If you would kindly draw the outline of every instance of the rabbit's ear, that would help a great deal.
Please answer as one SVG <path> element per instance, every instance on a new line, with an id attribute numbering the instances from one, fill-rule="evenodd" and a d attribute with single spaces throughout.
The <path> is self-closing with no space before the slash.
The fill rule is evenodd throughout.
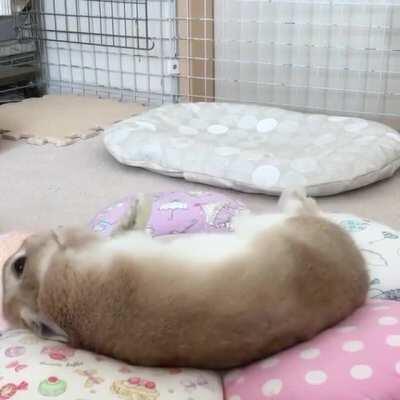
<path id="1" fill-rule="evenodd" d="M 27 308 L 23 308 L 21 311 L 21 318 L 28 327 L 38 336 L 43 338 L 57 341 L 62 342 L 68 342 L 68 338 L 66 332 L 59 327 L 58 325 L 51 321 L 46 317 L 40 314 L 33 312 Z"/>
<path id="2" fill-rule="evenodd" d="M 65 235 L 63 231 L 63 229 L 59 228 L 58 229 L 52 230 L 51 233 L 52 237 L 59 247 L 64 248 L 66 244 L 66 240 Z"/>
<path id="3" fill-rule="evenodd" d="M 99 239 L 99 236 L 95 233 L 87 229 L 79 227 L 61 227 L 51 231 L 52 237 L 57 244 L 60 248 L 65 249 L 68 247 L 76 247 L 83 246 L 91 241 Z"/>

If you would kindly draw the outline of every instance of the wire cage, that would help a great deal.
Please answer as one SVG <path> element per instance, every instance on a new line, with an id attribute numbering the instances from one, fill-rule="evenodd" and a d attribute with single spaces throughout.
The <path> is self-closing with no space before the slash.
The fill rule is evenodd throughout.
<path id="1" fill-rule="evenodd" d="M 29 2 L 20 1 L 12 2 L 8 0 L 1 0 L 0 5 L 0 103 L 12 101 L 17 101 L 25 97 L 38 94 L 37 87 L 37 78 L 40 72 L 39 64 L 38 49 L 35 41 L 32 37 L 28 38 L 24 38 L 20 28 L 25 22 L 26 15 L 29 15 Z"/>
<path id="2" fill-rule="evenodd" d="M 175 0 L 159 1 L 133 0 L 34 0 L 33 17 L 22 28 L 25 38 L 32 34 L 40 44 L 42 80 L 48 92 L 73 93 L 118 98 L 125 101 L 140 101 L 148 103 L 174 101 L 176 92 L 177 78 L 166 72 L 166 68 L 173 64 L 169 61 L 176 58 Z"/>
<path id="3" fill-rule="evenodd" d="M 305 111 L 359 116 L 380 120 L 400 129 L 400 0 L 32 0 L 32 6 L 20 32 L 23 38 L 36 40 L 40 51 L 41 82 L 48 92 L 81 94 L 117 98 L 124 101 L 138 101 L 150 104 L 185 101 L 229 101 L 264 104 Z"/>

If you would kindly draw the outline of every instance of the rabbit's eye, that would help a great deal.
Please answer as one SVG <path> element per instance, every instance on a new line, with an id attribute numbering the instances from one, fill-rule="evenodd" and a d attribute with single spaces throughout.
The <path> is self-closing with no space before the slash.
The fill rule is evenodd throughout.
<path id="1" fill-rule="evenodd" d="M 26 262 L 26 258 L 25 256 L 21 256 L 14 261 L 13 266 L 14 273 L 15 273 L 17 277 L 20 277 L 23 273 Z"/>

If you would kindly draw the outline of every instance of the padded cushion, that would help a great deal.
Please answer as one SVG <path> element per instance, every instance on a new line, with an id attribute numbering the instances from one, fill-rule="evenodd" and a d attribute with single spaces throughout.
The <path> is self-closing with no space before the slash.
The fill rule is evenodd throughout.
<path id="1" fill-rule="evenodd" d="M 400 399 L 400 353 L 398 348 L 400 333 L 400 303 L 382 302 L 368 306 L 340 325 L 343 329 L 334 328 L 320 335 L 312 341 L 298 346 L 273 358 L 227 375 L 225 379 L 226 400 L 264 399 L 269 397 L 286 400 L 320 400 L 365 400 L 361 393 L 367 393 L 371 400 Z M 7 331 L 0 335 L 0 365 L 5 365 L 0 382 L 0 399 L 13 397 L 17 398 L 41 399 L 51 394 L 61 399 L 82 398 L 89 399 L 137 399 L 139 393 L 146 394 L 145 400 L 167 399 L 180 400 L 194 399 L 222 400 L 222 393 L 219 380 L 215 374 L 190 370 L 165 370 L 129 367 L 124 364 L 81 351 L 71 350 L 62 345 L 40 340 L 26 331 Z M 368 262 L 373 283 L 371 297 L 400 299 L 400 233 L 372 221 L 345 214 L 331 214 L 330 218 L 339 223 L 350 232 L 363 250 Z M 199 229 L 208 229 L 207 221 L 213 221 L 210 229 L 229 229 L 230 218 L 244 206 L 223 196 L 210 193 L 183 194 L 174 192 L 155 195 L 153 204 L 155 213 L 150 215 L 150 232 L 156 235 L 177 233 L 177 226 L 185 226 L 191 215 L 191 207 L 203 209 L 207 203 L 210 210 L 228 207 L 229 213 L 222 212 L 223 218 L 200 219 Z M 135 197 L 129 196 L 104 210 L 91 223 L 105 234 L 110 233 Z M 18 247 L 27 234 L 15 232 L 11 234 L 0 235 L 0 266 Z M 170 212 L 169 217 L 159 216 L 160 212 Z M 7 327 L 2 324 L 0 311 L 0 331 Z M 178 203 L 190 204 L 190 207 L 178 206 Z M 343 389 L 342 378 L 346 383 L 347 390 Z M 311 383 L 305 383 L 306 373 Z M 221 226 L 214 221 L 224 221 Z M 350 370 L 351 379 L 345 372 Z M 164 206 L 173 203 L 174 207 Z M 192 200 L 193 194 L 197 200 Z"/>
<path id="2" fill-rule="evenodd" d="M 229 198 L 221 194 L 213 192 L 161 192 L 150 195 L 151 201 L 148 218 L 145 224 L 145 229 L 154 236 L 183 233 L 216 232 L 225 232 L 231 230 L 231 221 L 233 217 L 247 210 L 245 206 L 240 202 Z M 118 226 L 121 219 L 134 202 L 137 197 L 134 195 L 130 195 L 116 202 L 98 213 L 90 223 L 91 228 L 96 231 L 105 235 L 111 234 Z"/>
<path id="3" fill-rule="evenodd" d="M 312 340 L 294 347 L 277 355 L 242 369 L 236 370 L 226 375 L 224 381 L 225 396 L 229 400 L 341 400 L 400 400 L 400 302 L 379 301 L 365 306 L 357 311 L 345 321 L 319 335 Z"/>
<path id="4" fill-rule="evenodd" d="M 60 400 L 74 400 L 79 399 L 96 400 L 223 400 L 220 378 L 216 373 L 204 371 L 180 369 L 163 369 L 134 367 L 105 357 L 98 356 L 88 352 L 72 349 L 55 342 L 41 340 L 26 330 L 14 330 L 4 333 L 0 338 L 0 363 L 1 367 L 0 394 L 0 399 L 18 399 L 41 400 L 54 397 Z"/>
<path id="5" fill-rule="evenodd" d="M 400 165 L 400 134 L 387 126 L 363 119 L 307 114 L 275 108 L 250 105 L 222 103 L 191 103 L 187 104 L 169 104 L 117 123 L 106 131 L 104 140 L 107 148 L 118 161 L 124 164 L 148 169 L 163 174 L 184 178 L 188 180 L 245 191 L 272 194 L 278 194 L 285 188 L 294 184 L 306 187 L 309 194 L 316 196 L 333 194 L 357 188 L 391 176 Z"/>
<path id="6" fill-rule="evenodd" d="M 386 226 L 367 219 L 348 214 L 330 214 L 330 218 L 334 221 L 338 223 L 350 233 L 360 248 L 367 262 L 370 274 L 371 281 L 370 298 L 388 299 L 400 301 L 400 232 L 394 230 Z"/>

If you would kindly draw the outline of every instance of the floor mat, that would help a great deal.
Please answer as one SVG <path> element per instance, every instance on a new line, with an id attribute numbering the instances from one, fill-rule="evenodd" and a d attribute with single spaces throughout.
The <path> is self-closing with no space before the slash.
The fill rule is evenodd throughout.
<path id="1" fill-rule="evenodd" d="M 59 146 L 67 145 L 86 138 L 94 136 L 113 123 L 146 110 L 143 105 L 135 103 L 122 103 L 116 100 L 104 99 L 99 99 L 95 97 L 66 95 L 65 96 L 47 95 L 40 98 L 30 98 L 17 103 L 9 103 L 0 107 L 0 133 L 5 138 L 17 140 L 25 139 L 32 144 L 52 143 Z"/>

